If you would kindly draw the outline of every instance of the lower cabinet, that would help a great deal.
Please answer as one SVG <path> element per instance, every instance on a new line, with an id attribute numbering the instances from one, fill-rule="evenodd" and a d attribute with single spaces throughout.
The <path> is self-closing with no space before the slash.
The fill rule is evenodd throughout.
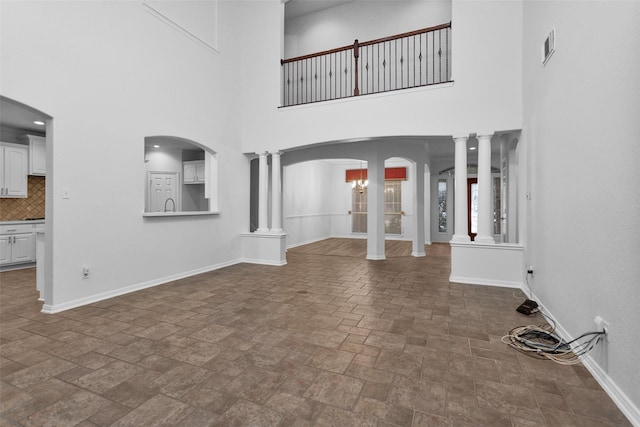
<path id="1" fill-rule="evenodd" d="M 27 226 L 15 226 L 11 228 L 4 226 L 0 227 L 0 265 L 16 264 L 23 263 L 30 263 L 35 261 L 35 234 L 31 225 Z"/>

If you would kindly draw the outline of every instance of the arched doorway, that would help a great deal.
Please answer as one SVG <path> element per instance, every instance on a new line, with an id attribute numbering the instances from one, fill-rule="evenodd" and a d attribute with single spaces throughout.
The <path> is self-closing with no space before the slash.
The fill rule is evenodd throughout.
<path id="1" fill-rule="evenodd" d="M 8 257 L 8 261 L 2 268 L 18 269 L 36 267 L 36 288 L 38 292 L 38 299 L 51 304 L 52 296 L 52 260 L 53 250 L 52 235 L 53 213 L 53 189 L 51 176 L 53 172 L 52 158 L 53 144 L 52 130 L 53 125 L 51 116 L 26 104 L 0 95 L 0 138 L 7 146 L 24 147 L 24 166 L 19 168 L 9 168 L 20 174 L 25 183 L 24 193 L 16 196 L 8 195 L 0 199 L 1 222 L 8 221 L 13 224 L 10 231 L 15 230 L 20 234 L 13 235 L 11 240 L 15 242 L 11 251 L 20 251 L 21 257 Z"/>

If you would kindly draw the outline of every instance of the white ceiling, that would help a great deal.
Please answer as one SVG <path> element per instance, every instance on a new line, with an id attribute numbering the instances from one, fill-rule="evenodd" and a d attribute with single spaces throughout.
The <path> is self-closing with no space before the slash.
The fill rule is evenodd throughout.
<path id="1" fill-rule="evenodd" d="M 354 1 L 352 0 L 288 0 L 285 4 L 285 20 L 296 18 L 300 16 L 337 6 Z"/>
<path id="2" fill-rule="evenodd" d="M 45 134 L 45 126 L 40 126 L 33 123 L 34 120 L 46 121 L 50 117 L 36 110 L 27 107 L 4 97 L 0 97 L 0 126 L 12 128 L 38 134 Z"/>

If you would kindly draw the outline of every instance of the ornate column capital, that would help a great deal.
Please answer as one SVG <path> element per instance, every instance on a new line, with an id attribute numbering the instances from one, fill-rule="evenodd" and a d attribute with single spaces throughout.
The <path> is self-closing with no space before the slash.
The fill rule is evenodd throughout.
<path id="1" fill-rule="evenodd" d="M 495 132 L 491 132 L 487 131 L 488 132 L 478 132 L 476 135 L 476 136 L 479 141 L 482 140 L 489 140 L 493 137 L 494 133 Z"/>
<path id="2" fill-rule="evenodd" d="M 452 136 L 452 137 L 454 141 L 464 140 L 464 141 L 468 140 L 469 136 L 468 134 L 456 134 Z"/>

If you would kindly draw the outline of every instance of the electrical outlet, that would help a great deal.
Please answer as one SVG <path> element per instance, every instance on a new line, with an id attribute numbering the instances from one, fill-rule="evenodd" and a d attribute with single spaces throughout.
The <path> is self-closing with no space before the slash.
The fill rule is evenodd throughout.
<path id="1" fill-rule="evenodd" d="M 90 272 L 88 267 L 83 267 L 82 270 L 82 275 L 83 279 L 85 279 L 89 278 L 89 274 Z"/>
<path id="2" fill-rule="evenodd" d="M 527 268 L 527 274 L 533 274 L 534 272 L 534 267 L 533 265 L 529 265 L 525 268 Z"/>
<path id="3" fill-rule="evenodd" d="M 594 318 L 594 322 L 596 327 L 596 331 L 601 332 L 605 332 L 605 338 L 608 343 L 609 341 L 609 331 L 610 333 L 609 323 L 600 316 L 599 315 Z"/>

